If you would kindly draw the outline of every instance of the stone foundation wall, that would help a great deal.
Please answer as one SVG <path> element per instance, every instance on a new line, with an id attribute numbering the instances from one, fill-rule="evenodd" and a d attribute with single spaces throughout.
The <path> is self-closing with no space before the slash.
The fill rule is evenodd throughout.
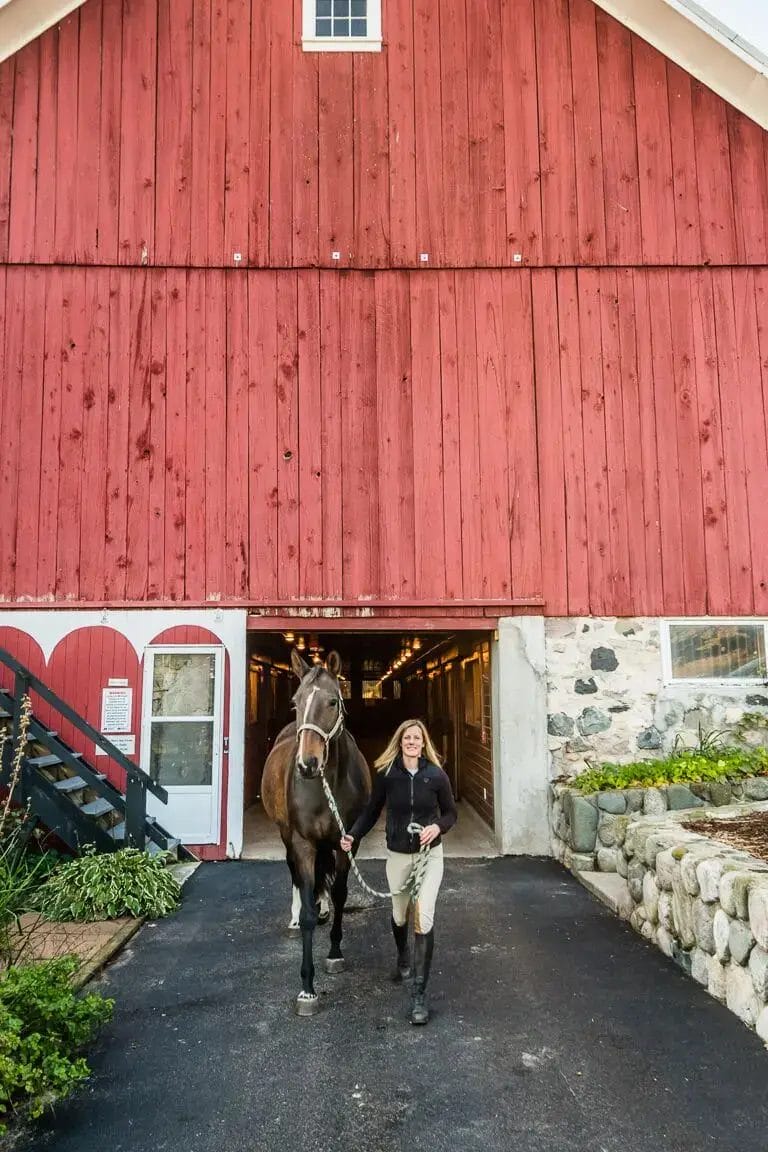
<path id="1" fill-rule="evenodd" d="M 735 724 L 747 710 L 768 714 L 768 691 L 754 685 L 719 687 L 663 684 L 660 621 L 655 618 L 554 618 L 546 620 L 547 718 L 551 778 L 574 775 L 585 768 L 587 761 L 627 761 L 656 758 L 670 751 L 678 734 L 690 745 L 697 743 L 700 725 L 703 731 L 721 730 Z"/>
<path id="2" fill-rule="evenodd" d="M 768 1044 L 768 864 L 680 827 L 681 814 L 669 812 L 664 816 L 637 816 L 629 819 L 619 853 L 619 871 L 626 876 L 632 903 L 629 919 L 632 926 L 744 1021 Z M 721 808 L 717 816 L 741 815 L 745 806 Z M 768 803 L 750 804 L 749 811 L 768 810 Z"/>
<path id="3" fill-rule="evenodd" d="M 749 777 L 736 780 L 725 779 L 691 786 L 672 784 L 662 787 L 636 788 L 607 791 L 585 795 L 563 782 L 555 782 L 551 787 L 551 846 L 553 856 L 573 871 L 590 871 L 617 872 L 626 878 L 626 862 L 622 849 L 630 820 L 643 816 L 662 817 L 668 812 L 678 812 L 707 806 L 722 807 L 737 801 L 768 801 L 768 777 Z"/>

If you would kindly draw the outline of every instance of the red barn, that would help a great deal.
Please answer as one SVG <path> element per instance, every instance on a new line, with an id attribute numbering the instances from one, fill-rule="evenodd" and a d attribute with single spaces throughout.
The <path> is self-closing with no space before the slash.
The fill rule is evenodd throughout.
<path id="1" fill-rule="evenodd" d="M 294 643 L 319 660 L 333 646 L 342 654 L 350 726 L 370 752 L 409 714 L 429 720 L 460 796 L 490 827 L 501 852 L 548 852 L 547 780 L 591 757 L 652 754 L 679 734 L 768 707 L 765 628 L 768 621 L 768 201 L 765 66 L 718 32 L 655 0 L 638 17 L 630 0 L 94 0 L 81 4 L 10 0 L 0 10 L 0 424 L 0 644 L 92 725 L 59 719 L 60 738 L 124 792 L 125 764 L 96 754 L 95 728 L 169 793 L 160 821 L 207 857 L 239 856 L 258 834 L 259 780 L 266 747 L 290 710 L 289 650 Z"/>

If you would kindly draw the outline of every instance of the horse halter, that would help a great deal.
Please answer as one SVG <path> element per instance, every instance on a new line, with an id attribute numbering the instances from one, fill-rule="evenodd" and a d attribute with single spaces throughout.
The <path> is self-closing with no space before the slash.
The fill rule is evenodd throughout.
<path id="1" fill-rule="evenodd" d="M 303 758 L 302 745 L 302 735 L 304 731 L 312 731 L 319 735 L 324 741 L 323 759 L 318 774 L 322 774 L 323 770 L 328 759 L 330 742 L 343 728 L 344 720 L 344 705 L 340 693 L 337 698 L 339 707 L 338 716 L 335 723 L 329 732 L 325 732 L 323 729 L 307 720 L 314 694 L 319 690 L 314 686 L 310 691 L 305 708 L 303 722 L 297 726 L 298 747 L 297 760 L 302 769 L 308 770 Z"/>

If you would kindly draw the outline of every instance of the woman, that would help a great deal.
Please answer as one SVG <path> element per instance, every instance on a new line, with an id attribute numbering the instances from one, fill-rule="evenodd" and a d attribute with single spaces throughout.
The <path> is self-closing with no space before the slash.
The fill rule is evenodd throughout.
<path id="1" fill-rule="evenodd" d="M 418 720 L 407 720 L 399 726 L 384 752 L 375 762 L 377 772 L 368 806 L 341 840 L 341 847 L 347 852 L 374 826 L 386 801 L 387 878 L 392 896 L 392 929 L 397 948 L 396 980 L 402 980 L 412 974 L 407 940 L 410 894 L 401 892 L 422 845 L 430 845 L 427 864 L 414 909 L 413 995 L 410 1019 L 412 1024 L 425 1025 L 429 1017 L 425 996 L 433 952 L 435 905 L 443 874 L 443 850 L 440 837 L 456 823 L 457 814 L 449 780 L 440 765 L 440 758 L 423 723 Z M 408 832 L 412 824 L 421 825 L 421 832 Z"/>

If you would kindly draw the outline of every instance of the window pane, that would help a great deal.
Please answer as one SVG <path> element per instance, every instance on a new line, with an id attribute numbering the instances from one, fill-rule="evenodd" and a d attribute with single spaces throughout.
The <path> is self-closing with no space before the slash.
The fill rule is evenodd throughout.
<path id="1" fill-rule="evenodd" d="M 215 658 L 214 653 L 158 653 L 154 655 L 152 711 L 152 716 L 212 716 L 214 704 Z"/>
<path id="2" fill-rule="evenodd" d="M 333 7 L 333 17 L 348 17 L 350 10 L 350 0 L 334 0 Z"/>
<path id="3" fill-rule="evenodd" d="M 353 19 L 351 22 L 351 36 L 364 36 L 367 34 L 366 19 Z"/>
<path id="4" fill-rule="evenodd" d="M 672 624 L 670 628 L 670 640 L 672 675 L 674 679 L 735 679 L 766 678 L 766 662 L 764 629 L 762 625 L 736 624 L 706 626 Z"/>
<path id="5" fill-rule="evenodd" d="M 330 19 L 316 19 L 316 34 L 318 37 L 325 36 L 331 36 L 332 30 L 332 23 Z"/>
<path id="6" fill-rule="evenodd" d="M 160 722 L 152 724 L 150 754 L 150 778 L 162 785 L 210 785 L 212 781 L 213 723 L 208 721 L 190 722 Z"/>
<path id="7" fill-rule="evenodd" d="M 331 18 L 331 8 L 332 0 L 317 0 L 316 5 L 316 17 L 322 17 Z"/>
<path id="8" fill-rule="evenodd" d="M 362 696 L 363 700 L 375 700 L 382 699 L 382 684 L 378 681 L 374 680 L 364 679 L 362 682 Z"/>
<path id="9" fill-rule="evenodd" d="M 367 0 L 351 0 L 351 17 L 366 17 L 367 13 Z"/>
<path id="10" fill-rule="evenodd" d="M 346 37 L 349 35 L 349 19 L 333 19 L 333 36 Z"/>

